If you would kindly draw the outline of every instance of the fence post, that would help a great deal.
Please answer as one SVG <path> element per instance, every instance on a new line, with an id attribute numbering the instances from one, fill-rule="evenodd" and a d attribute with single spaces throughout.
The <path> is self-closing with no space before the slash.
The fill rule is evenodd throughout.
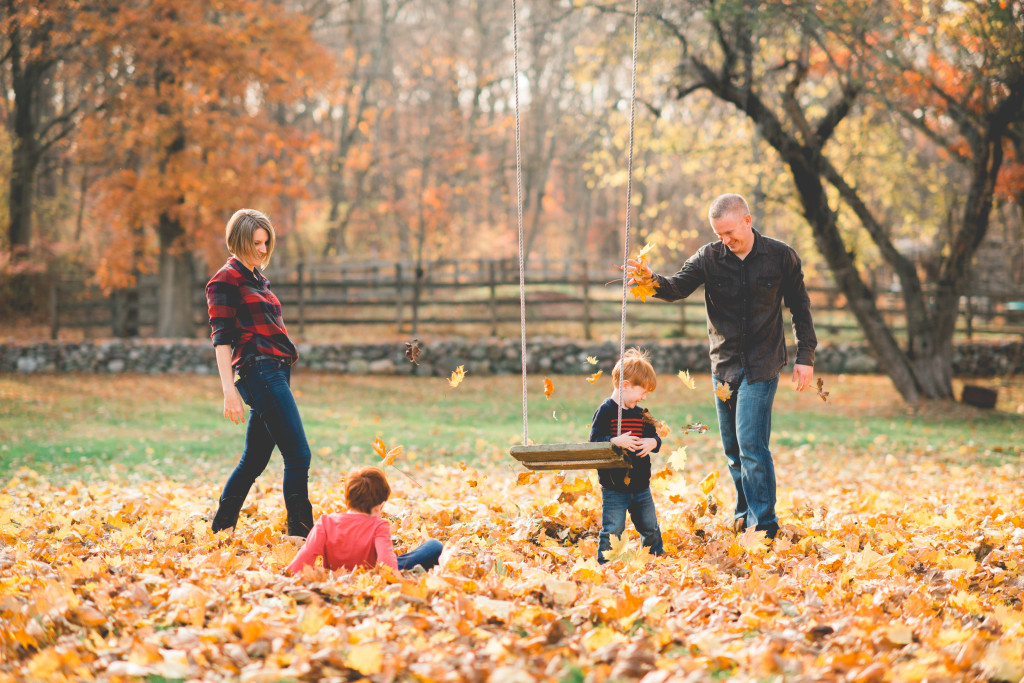
<path id="1" fill-rule="evenodd" d="M 965 298 L 966 302 L 964 313 L 966 328 L 966 336 L 968 341 L 972 341 L 973 333 L 973 317 L 974 313 L 973 308 L 973 303 L 971 294 L 969 292 Z"/>
<path id="2" fill-rule="evenodd" d="M 59 332 L 59 289 L 58 278 L 55 274 L 50 280 L 49 303 L 49 310 L 51 322 L 50 336 L 51 340 L 57 340 Z"/>
<path id="3" fill-rule="evenodd" d="M 395 276 L 396 280 L 395 285 L 396 307 L 396 327 L 398 335 L 402 333 L 403 319 L 403 272 L 401 262 L 395 261 Z"/>
<path id="4" fill-rule="evenodd" d="M 494 260 L 489 260 L 489 280 L 490 302 L 491 324 L 491 336 L 497 336 L 498 316 L 496 292 L 496 270 Z"/>
<path id="5" fill-rule="evenodd" d="M 685 300 L 679 303 L 680 314 L 678 332 L 679 338 L 686 338 L 686 328 L 687 324 L 686 317 L 686 309 Z"/>
<path id="6" fill-rule="evenodd" d="M 589 289 L 589 282 L 588 263 L 585 258 L 582 262 L 582 280 L 583 302 L 583 319 L 584 335 L 586 340 L 591 341 L 592 339 L 591 315 Z"/>
<path id="7" fill-rule="evenodd" d="M 424 270 L 422 262 L 417 262 L 414 273 L 413 292 L 411 305 L 412 311 L 411 334 L 416 337 L 418 331 L 419 303 L 424 276 Z"/>
<path id="8" fill-rule="evenodd" d="M 305 312 L 304 281 L 304 262 L 300 261 L 296 263 L 297 281 L 297 291 L 299 323 L 299 335 L 305 337 Z"/>

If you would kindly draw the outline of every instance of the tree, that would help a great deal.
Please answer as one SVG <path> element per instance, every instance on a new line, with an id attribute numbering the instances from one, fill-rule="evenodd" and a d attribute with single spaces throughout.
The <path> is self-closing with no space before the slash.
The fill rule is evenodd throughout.
<path id="1" fill-rule="evenodd" d="M 97 49 L 97 42 L 108 32 L 107 19 L 117 4 L 110 2 L 86 2 L 75 0 L 5 0 L 0 7 L 0 63 L 5 96 L 5 122 L 12 144 L 11 168 L 7 183 L 7 259 L 22 267 L 13 281 L 12 300 L 18 308 L 32 307 L 29 282 L 24 277 L 25 267 L 41 267 L 29 260 L 34 230 L 36 185 L 40 164 L 46 155 L 68 140 L 84 116 L 101 104 L 99 95 L 106 73 L 103 52 Z"/>
<path id="2" fill-rule="evenodd" d="M 195 332 L 194 307 L 196 268 L 192 254 L 197 250 L 222 251 L 222 234 L 218 228 L 233 210 L 254 202 L 273 215 L 278 196 L 301 196 L 310 165 L 304 151 L 314 143 L 293 121 L 281 122 L 277 105 L 297 105 L 307 93 L 313 75 L 330 76 L 330 61 L 310 37 L 307 19 L 265 0 L 231 0 L 212 7 L 198 0 L 141 0 L 122 4 L 114 20 L 114 38 L 105 49 L 121 58 L 116 71 L 117 97 L 96 117 L 90 118 L 83 140 L 83 159 L 109 171 L 96 185 L 95 215 L 114 232 L 103 247 L 99 273 L 107 283 L 116 282 L 138 265 L 130 259 L 145 253 L 145 268 L 159 271 L 157 336 L 191 336 Z M 144 239 L 138 226 L 149 226 L 156 239 Z"/>
<path id="3" fill-rule="evenodd" d="M 736 108 L 755 123 L 762 138 L 778 155 L 792 176 L 802 213 L 812 229 L 815 242 L 882 366 L 906 401 L 952 397 L 952 337 L 973 254 L 987 232 L 995 187 L 1003 164 L 1009 126 L 1019 114 L 1024 96 L 1021 7 L 1015 3 L 970 3 L 951 7 L 920 2 L 858 3 L 769 3 L 709 0 L 656 10 L 652 15 L 680 45 L 676 96 L 682 98 L 703 89 Z M 936 236 L 942 241 L 937 279 L 927 288 L 913 262 L 895 247 L 891 227 L 881 221 L 864 191 L 835 160 L 835 136 L 850 115 L 862 115 L 881 106 L 912 125 L 963 166 L 963 181 L 954 190 L 964 197 L 948 233 Z M 906 308 L 907 340 L 904 348 L 876 306 L 876 294 L 863 279 L 849 240 L 840 228 L 840 207 L 851 212 L 899 279 Z"/>

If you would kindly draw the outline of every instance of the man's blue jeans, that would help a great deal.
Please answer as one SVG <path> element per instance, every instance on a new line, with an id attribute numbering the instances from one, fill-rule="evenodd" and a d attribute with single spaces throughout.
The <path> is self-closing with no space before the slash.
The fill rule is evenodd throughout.
<path id="1" fill-rule="evenodd" d="M 776 481 L 773 461 L 769 446 L 773 404 L 779 380 L 778 375 L 769 380 L 749 384 L 741 372 L 740 381 L 729 384 L 733 394 L 728 401 L 722 401 L 716 395 L 715 401 L 723 447 L 737 494 L 734 522 L 737 529 L 741 530 L 751 526 L 774 537 L 778 531 L 778 521 L 775 510 L 776 500 Z M 723 383 L 717 378 L 712 378 L 715 383 Z"/>
<path id="2" fill-rule="evenodd" d="M 408 553 L 397 556 L 398 569 L 403 570 L 410 569 L 417 565 L 421 565 L 424 569 L 428 570 L 437 565 L 440 556 L 443 549 L 443 544 L 439 541 L 434 539 L 430 539 Z"/>
<path id="3" fill-rule="evenodd" d="M 250 410 L 243 452 L 240 460 L 223 489 L 223 497 L 236 496 L 245 497 L 256 479 L 267 467 L 274 447 L 278 446 L 284 461 L 284 475 L 283 490 L 286 501 L 292 496 L 299 495 L 308 500 L 308 473 L 311 455 L 299 412 L 290 388 L 290 367 L 272 359 L 265 359 L 249 363 L 241 368 L 236 386 L 243 401 L 250 406 Z"/>
<path id="4" fill-rule="evenodd" d="M 602 527 L 599 537 L 598 563 L 605 564 L 604 551 L 611 549 L 610 536 L 621 536 L 624 531 L 627 511 L 635 527 L 642 537 L 642 544 L 649 548 L 652 555 L 660 555 L 664 553 L 661 533 L 656 514 L 653 498 L 649 487 L 637 493 L 623 493 L 602 487 Z"/>

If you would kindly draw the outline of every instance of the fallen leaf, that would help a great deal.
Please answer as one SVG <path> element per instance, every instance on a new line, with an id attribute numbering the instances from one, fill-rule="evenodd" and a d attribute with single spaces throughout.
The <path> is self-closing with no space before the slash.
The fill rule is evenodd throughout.
<path id="1" fill-rule="evenodd" d="M 544 377 L 544 394 L 546 399 L 550 399 L 553 394 L 554 388 L 553 382 L 548 377 Z"/>
<path id="2" fill-rule="evenodd" d="M 587 381 L 592 384 L 596 382 L 598 378 L 602 377 L 603 371 L 599 371 L 587 377 Z"/>

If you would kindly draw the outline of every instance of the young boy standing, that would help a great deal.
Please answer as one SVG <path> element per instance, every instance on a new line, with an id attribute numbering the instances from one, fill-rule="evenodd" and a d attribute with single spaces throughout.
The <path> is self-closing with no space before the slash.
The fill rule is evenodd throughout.
<path id="1" fill-rule="evenodd" d="M 610 442 L 631 452 L 631 468 L 599 469 L 599 478 L 602 489 L 602 527 L 599 538 L 598 563 L 606 563 L 604 553 L 611 548 L 610 536 L 621 536 L 624 530 L 627 511 L 643 542 L 653 555 L 663 555 L 663 544 L 650 487 L 651 470 L 650 453 L 659 451 L 661 444 L 654 421 L 647 410 L 638 405 L 657 386 L 657 376 L 645 351 L 635 348 L 627 351 L 612 371 L 613 393 L 597 409 L 592 420 L 590 442 Z M 621 402 L 622 427 L 620 435 L 618 427 L 618 415 Z M 619 392 L 620 372 L 622 379 L 621 397 Z"/>

